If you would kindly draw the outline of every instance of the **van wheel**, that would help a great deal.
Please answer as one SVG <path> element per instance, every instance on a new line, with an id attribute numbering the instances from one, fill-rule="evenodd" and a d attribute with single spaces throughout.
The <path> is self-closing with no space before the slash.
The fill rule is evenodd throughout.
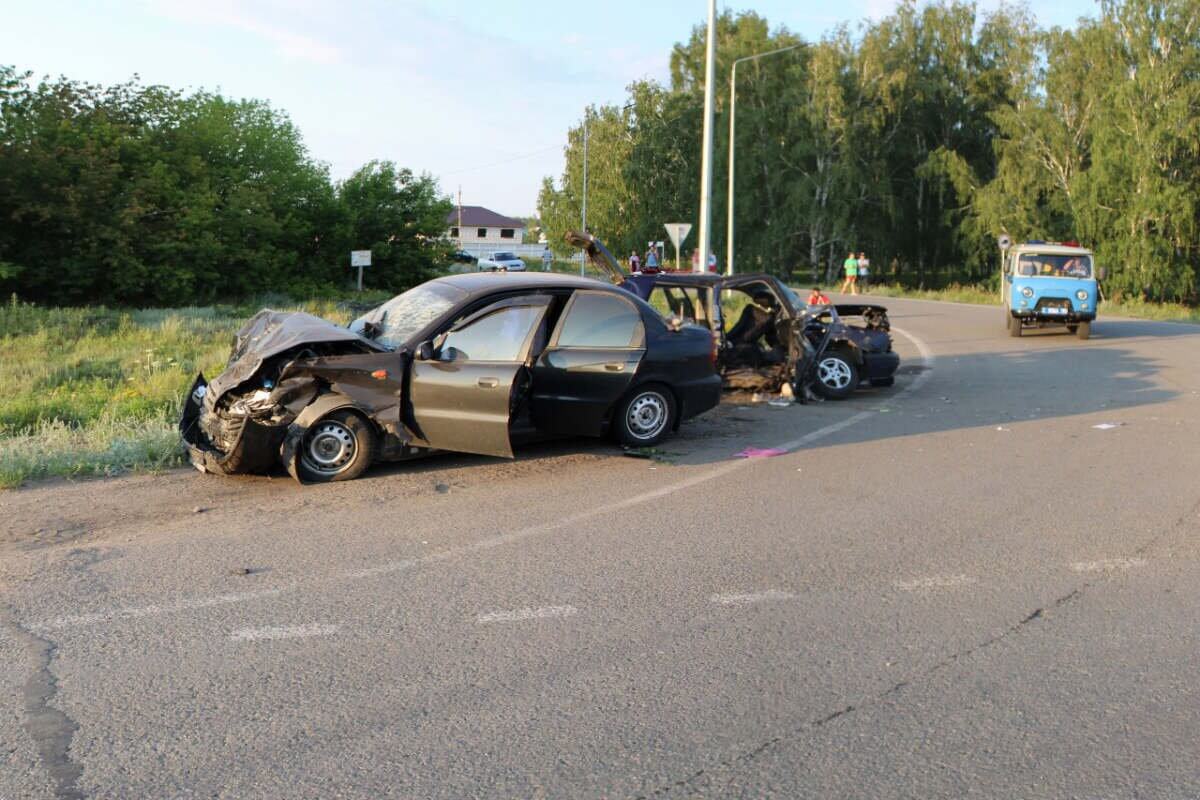
<path id="1" fill-rule="evenodd" d="M 1081 322 L 1076 331 L 1076 336 L 1082 340 L 1087 340 L 1090 336 L 1090 322 Z"/>
<path id="2" fill-rule="evenodd" d="M 326 482 L 351 480 L 361 475 L 374 460 L 376 448 L 376 436 L 370 425 L 360 416 L 352 411 L 343 409 L 331 413 L 311 425 L 302 438 L 297 469 L 302 479 L 307 482 Z"/>
<path id="3" fill-rule="evenodd" d="M 858 369 L 852 358 L 843 350 L 828 351 L 821 356 L 816 366 L 816 380 L 813 387 L 817 393 L 828 399 L 843 399 L 849 396 L 857 387 L 860 381 Z"/>
<path id="4" fill-rule="evenodd" d="M 1078 328 L 1078 324 L 1067 324 L 1066 328 L 1069 334 L 1075 334 Z"/>
<path id="5" fill-rule="evenodd" d="M 648 384 L 635 389 L 619 404 L 614 415 L 614 431 L 619 442 L 624 445 L 634 447 L 652 446 L 662 441 L 673 428 L 676 414 L 676 403 L 672 392 L 665 387 L 657 384 Z"/>
<path id="6" fill-rule="evenodd" d="M 1022 323 L 1019 317 L 1011 316 L 1010 317 L 1009 333 L 1011 337 L 1019 338 L 1022 333 Z"/>

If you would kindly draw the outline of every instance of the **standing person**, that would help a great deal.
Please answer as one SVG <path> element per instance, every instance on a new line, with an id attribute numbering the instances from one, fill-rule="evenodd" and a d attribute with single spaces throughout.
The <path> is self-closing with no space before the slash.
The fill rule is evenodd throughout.
<path id="1" fill-rule="evenodd" d="M 840 290 L 843 293 L 857 294 L 856 284 L 857 280 L 857 261 L 854 252 L 850 251 L 843 264 L 845 277 L 844 281 Z"/>
<path id="2" fill-rule="evenodd" d="M 708 261 L 708 272 L 717 272 L 717 258 L 714 253 L 710 251 Z"/>
<path id="3" fill-rule="evenodd" d="M 698 249 L 693 249 L 691 253 L 691 257 L 692 271 L 696 272 L 700 271 L 700 258 Z"/>
<path id="4" fill-rule="evenodd" d="M 629 268 L 632 273 L 637 273 L 641 271 L 641 261 L 635 249 L 631 253 L 628 260 Z"/>
<path id="5" fill-rule="evenodd" d="M 656 248 L 652 246 L 647 252 L 643 271 L 652 272 L 658 272 L 658 260 Z"/>
<path id="6" fill-rule="evenodd" d="M 858 282 L 862 287 L 864 293 L 869 290 L 870 270 L 870 264 L 869 260 L 864 252 L 859 252 L 857 260 L 857 272 Z"/>
<path id="7" fill-rule="evenodd" d="M 553 255 L 548 245 L 544 250 L 542 255 L 543 267 L 543 271 L 550 271 L 553 259 Z"/>

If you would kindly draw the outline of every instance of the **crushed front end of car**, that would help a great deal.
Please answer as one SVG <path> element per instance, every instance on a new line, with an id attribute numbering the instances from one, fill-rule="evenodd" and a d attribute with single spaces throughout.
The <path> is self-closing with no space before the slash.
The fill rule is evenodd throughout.
<path id="1" fill-rule="evenodd" d="M 229 474 L 266 472 L 279 464 L 286 441 L 299 435 L 294 423 L 320 395 L 352 385 L 345 397 L 362 400 L 361 405 L 394 420 L 399 429 L 399 375 L 390 380 L 386 369 L 378 369 L 385 348 L 357 334 L 309 314 L 263 310 L 249 320 L 237 334 L 226 369 L 211 383 L 200 373 L 185 398 L 179 428 L 185 448 L 193 465 L 203 472 Z M 360 363 L 345 364 L 346 356 Z"/>

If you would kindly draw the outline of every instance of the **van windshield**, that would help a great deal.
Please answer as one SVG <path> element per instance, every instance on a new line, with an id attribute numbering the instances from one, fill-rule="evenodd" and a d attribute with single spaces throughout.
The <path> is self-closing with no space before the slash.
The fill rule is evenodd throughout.
<path id="1" fill-rule="evenodd" d="M 1034 277 L 1090 278 L 1092 274 L 1092 265 L 1091 256 L 1084 255 L 1020 254 L 1016 272 L 1019 276 Z"/>

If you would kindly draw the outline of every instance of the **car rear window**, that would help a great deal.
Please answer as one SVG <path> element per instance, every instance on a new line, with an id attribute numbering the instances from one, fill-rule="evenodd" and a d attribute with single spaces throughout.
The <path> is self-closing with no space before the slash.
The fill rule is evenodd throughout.
<path id="1" fill-rule="evenodd" d="M 618 296 L 604 292 L 578 291 L 567 311 L 558 335 L 557 346 L 565 347 L 622 348 L 637 345 L 642 339 L 643 333 L 640 313 L 632 303 Z"/>

